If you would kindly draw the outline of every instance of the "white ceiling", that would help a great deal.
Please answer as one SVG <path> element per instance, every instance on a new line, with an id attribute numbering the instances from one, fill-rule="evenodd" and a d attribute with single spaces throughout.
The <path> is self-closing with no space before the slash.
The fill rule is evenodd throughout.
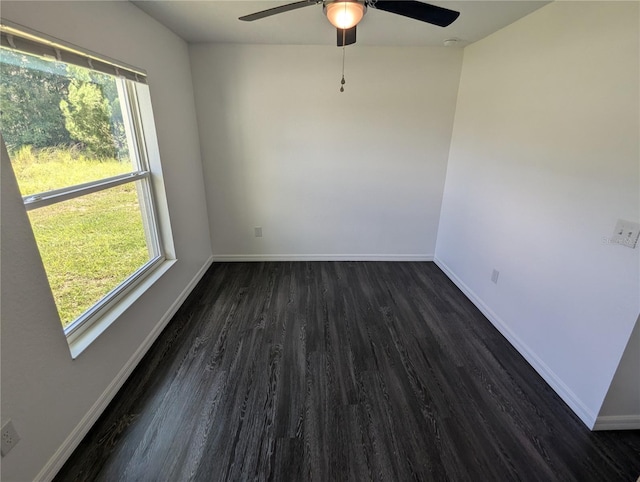
<path id="1" fill-rule="evenodd" d="M 324 17 L 321 5 L 314 5 L 251 22 L 238 21 L 238 17 L 294 1 L 244 0 L 146 0 L 132 2 L 187 41 L 193 43 L 213 42 L 218 43 L 335 45 L 336 37 L 335 30 Z M 459 11 L 461 15 L 451 26 L 442 28 L 386 12 L 369 9 L 365 17 L 358 26 L 357 44 L 362 45 L 414 46 L 442 46 L 445 39 L 454 38 L 463 40 L 458 45 L 463 46 L 485 37 L 550 2 L 521 0 L 509 1 L 485 1 L 481 0 L 449 1 L 430 1 L 430 3 Z"/>

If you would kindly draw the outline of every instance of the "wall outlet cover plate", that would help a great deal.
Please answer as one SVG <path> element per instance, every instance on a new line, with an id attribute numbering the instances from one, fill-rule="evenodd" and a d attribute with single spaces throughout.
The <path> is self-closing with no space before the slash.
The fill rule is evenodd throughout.
<path id="1" fill-rule="evenodd" d="M 618 244 L 634 249 L 636 247 L 640 233 L 640 224 L 633 222 L 619 219 L 616 225 L 612 239 L 612 242 Z"/>
<path id="2" fill-rule="evenodd" d="M 0 436 L 1 443 L 0 452 L 2 456 L 6 456 L 11 449 L 19 442 L 20 438 L 16 430 L 15 429 L 11 420 L 9 420 L 4 425 L 1 430 Z"/>

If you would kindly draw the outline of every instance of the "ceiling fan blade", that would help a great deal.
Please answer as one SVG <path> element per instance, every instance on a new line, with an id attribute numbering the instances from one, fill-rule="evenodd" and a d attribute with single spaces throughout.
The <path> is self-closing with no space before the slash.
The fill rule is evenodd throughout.
<path id="1" fill-rule="evenodd" d="M 264 18 L 281 13 L 282 13 L 313 5 L 319 3 L 315 0 L 304 0 L 284 5 L 247 15 L 240 17 L 239 16 L 239 20 L 246 21 L 252 21 Z"/>
<path id="2" fill-rule="evenodd" d="M 337 28 L 337 47 L 347 46 L 356 43 L 356 30 L 357 26 L 353 27 L 345 30 L 343 29 Z"/>
<path id="3" fill-rule="evenodd" d="M 447 26 L 457 19 L 460 14 L 459 12 L 417 1 L 391 0 L 378 0 L 371 5 L 376 9 L 385 11 L 443 27 Z"/>

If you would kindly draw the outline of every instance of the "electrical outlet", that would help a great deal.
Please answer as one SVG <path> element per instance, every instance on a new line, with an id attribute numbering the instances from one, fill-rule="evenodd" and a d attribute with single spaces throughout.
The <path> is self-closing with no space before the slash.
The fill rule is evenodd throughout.
<path id="1" fill-rule="evenodd" d="M 254 230 L 255 237 L 259 238 L 262 237 L 262 227 L 255 227 Z"/>
<path id="2" fill-rule="evenodd" d="M 499 283 L 498 282 L 499 275 L 499 271 L 495 269 L 493 269 L 491 277 L 491 281 L 495 284 Z"/>
<path id="3" fill-rule="evenodd" d="M 616 225 L 613 236 L 611 239 L 613 243 L 619 244 L 634 249 L 637 244 L 638 238 L 640 234 L 640 224 L 633 222 L 619 219 Z"/>
<path id="4" fill-rule="evenodd" d="M 6 456 L 20 440 L 20 438 L 15 429 L 11 420 L 9 420 L 2 428 L 0 435 L 1 441 L 1 455 Z"/>

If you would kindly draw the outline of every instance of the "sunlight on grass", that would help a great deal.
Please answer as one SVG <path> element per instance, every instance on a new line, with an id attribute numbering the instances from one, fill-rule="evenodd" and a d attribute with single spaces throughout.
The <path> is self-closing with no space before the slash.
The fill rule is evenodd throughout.
<path id="1" fill-rule="evenodd" d="M 34 149 L 30 146 L 25 146 L 10 155 L 12 165 L 20 187 L 21 194 L 25 196 L 114 176 L 132 171 L 132 164 L 127 161 L 123 162 L 115 159 L 96 160 L 86 156 L 79 149 L 54 147 L 50 148 Z"/>
<path id="2" fill-rule="evenodd" d="M 126 279 L 149 260 L 146 238 L 135 183 L 131 183 L 30 211 L 29 216 L 36 239 L 63 325 L 68 325 Z M 95 161 L 62 149 L 45 149 L 42 157 L 32 151 L 30 156 L 16 156 L 17 162 L 12 161 L 23 195 L 74 184 L 130 171 L 130 165 L 116 160 Z"/>

